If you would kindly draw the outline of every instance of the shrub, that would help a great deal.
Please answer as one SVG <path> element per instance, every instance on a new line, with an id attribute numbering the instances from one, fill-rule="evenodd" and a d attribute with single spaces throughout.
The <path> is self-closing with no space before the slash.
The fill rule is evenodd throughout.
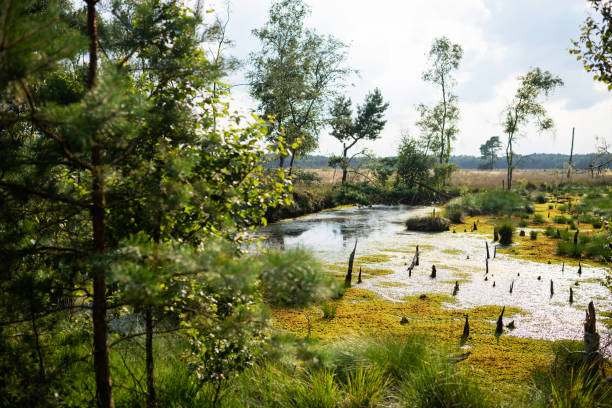
<path id="1" fill-rule="evenodd" d="M 548 201 L 546 195 L 542 193 L 540 193 L 536 195 L 535 200 L 536 203 L 543 204 L 547 202 Z"/>
<path id="2" fill-rule="evenodd" d="M 489 191 L 470 194 L 460 197 L 454 199 L 449 202 L 448 206 L 461 208 L 466 213 L 472 215 L 497 214 L 534 213 L 533 207 L 528 199 L 513 191 Z"/>
<path id="3" fill-rule="evenodd" d="M 292 180 L 294 184 L 301 183 L 308 185 L 315 183 L 321 183 L 322 181 L 321 177 L 317 175 L 317 173 L 313 171 L 307 171 L 299 169 L 294 169 L 292 176 Z"/>
<path id="4" fill-rule="evenodd" d="M 503 245 L 510 245 L 513 241 L 513 235 L 515 231 L 515 228 L 513 224 L 508 222 L 506 222 L 497 226 L 497 230 L 500 237 L 500 241 L 499 242 Z"/>
<path id="5" fill-rule="evenodd" d="M 429 215 L 429 216 L 409 218 L 406 222 L 406 226 L 408 230 L 417 231 L 436 232 L 447 231 L 450 225 L 450 221 L 445 218 L 437 216 Z"/>
<path id="6" fill-rule="evenodd" d="M 570 220 L 569 223 L 569 228 L 573 230 L 576 230 L 577 228 L 576 224 L 575 224 L 574 220 Z"/>
<path id="7" fill-rule="evenodd" d="M 338 304 L 335 302 L 325 302 L 320 306 L 321 310 L 323 313 L 323 319 L 327 319 L 330 320 L 334 318 L 335 318 L 337 310 Z"/>
<path id="8" fill-rule="evenodd" d="M 528 226 L 529 224 L 528 220 L 524 219 L 520 219 L 522 220 L 519 220 L 517 224 L 518 226 L 523 228 Z"/>
<path id="9" fill-rule="evenodd" d="M 593 228 L 598 229 L 600 229 L 602 227 L 603 223 L 599 220 L 594 219 L 592 222 L 592 224 Z"/>
<path id="10" fill-rule="evenodd" d="M 525 236 L 525 232 L 524 230 L 520 230 L 519 235 L 520 236 L 522 237 Z"/>
<path id="11" fill-rule="evenodd" d="M 261 275 L 261 280 L 265 299 L 274 304 L 302 307 L 317 301 L 327 299 L 332 296 L 338 283 L 332 276 L 323 272 L 321 266 L 310 253 L 302 249 L 272 252 L 265 258 L 266 264 Z"/>
<path id="12" fill-rule="evenodd" d="M 556 236 L 556 230 L 552 226 L 548 226 L 545 231 L 544 234 L 548 237 L 552 237 Z"/>
<path id="13" fill-rule="evenodd" d="M 554 222 L 560 224 L 565 224 L 569 223 L 570 219 L 566 218 L 567 217 L 560 215 L 558 215 L 553 218 L 553 220 Z"/>
<path id="14" fill-rule="evenodd" d="M 462 223 L 463 221 L 463 211 L 461 208 L 457 207 L 448 207 L 448 205 L 445 209 L 445 215 L 452 223 L 457 224 Z"/>
<path id="15" fill-rule="evenodd" d="M 530 232 L 530 238 L 531 240 L 535 240 L 537 239 L 538 231 L 532 230 Z"/>
<path id="16" fill-rule="evenodd" d="M 546 220 L 545 220 L 543 215 L 539 213 L 538 213 L 534 215 L 533 218 L 532 222 L 535 224 L 541 224 L 546 223 Z"/>

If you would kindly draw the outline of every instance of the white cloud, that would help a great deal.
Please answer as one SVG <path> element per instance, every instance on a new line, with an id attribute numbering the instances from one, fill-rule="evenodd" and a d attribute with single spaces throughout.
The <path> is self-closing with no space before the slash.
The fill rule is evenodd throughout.
<path id="1" fill-rule="evenodd" d="M 464 59 L 456 76 L 461 113 L 460 132 L 455 148 L 457 154 L 477 154 L 479 146 L 491 135 L 503 135 L 500 114 L 512 97 L 517 87 L 516 77 L 538 63 L 547 63 L 544 68 L 563 76 L 567 86 L 545 105 L 557 123 L 557 139 L 548 134 L 536 137 L 527 129 L 528 136 L 521 141 L 518 150 L 524 152 L 565 152 L 570 149 L 566 136 L 574 125 L 582 139 L 576 151 L 592 151 L 595 135 L 611 138 L 612 94 L 600 84 L 592 83 L 577 62 L 566 56 L 569 39 L 576 36 L 579 21 L 583 20 L 584 8 L 576 6 L 575 1 L 565 0 L 556 2 L 555 18 L 574 18 L 569 24 L 561 24 L 546 13 L 547 7 L 524 1 L 515 6 L 533 9 L 513 11 L 514 15 L 508 15 L 507 4 L 499 1 L 471 0 L 408 1 L 380 0 L 376 3 L 363 0 L 309 0 L 313 13 L 307 24 L 321 33 L 331 34 L 350 44 L 348 65 L 360 71 L 360 76 L 350 79 L 356 85 L 346 91 L 356 104 L 361 103 L 366 93 L 378 86 L 390 104 L 387 116 L 388 123 L 378 142 L 362 144 L 381 156 L 395 154 L 399 143 L 401 129 L 407 129 L 415 136 L 414 122 L 419 118 L 413 106 L 419 103 L 433 104 L 439 96 L 439 89 L 422 81 L 421 74 L 427 67 L 426 54 L 433 39 L 445 35 L 465 48 Z M 229 36 L 236 41 L 235 55 L 244 58 L 259 46 L 249 32 L 265 23 L 270 0 L 232 0 L 232 14 L 229 27 Z M 319 152 L 326 154 L 339 152 L 341 145 L 324 131 L 321 135 Z M 234 90 L 238 103 L 247 110 L 255 107 L 256 103 L 249 98 L 246 86 Z M 523 35 L 523 22 L 541 33 L 536 44 L 534 36 L 539 32 Z M 232 78 L 232 83 L 245 83 L 239 75 Z"/>

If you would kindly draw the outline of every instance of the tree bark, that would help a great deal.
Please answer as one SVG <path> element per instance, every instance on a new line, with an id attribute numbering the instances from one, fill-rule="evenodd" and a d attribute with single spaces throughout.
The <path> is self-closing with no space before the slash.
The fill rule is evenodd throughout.
<path id="1" fill-rule="evenodd" d="M 114 408 L 114 402 L 112 392 L 112 383 L 109 364 L 108 326 L 106 314 L 107 288 L 104 267 L 98 263 L 93 267 L 93 307 L 92 312 L 93 328 L 94 366 L 96 385 L 96 404 L 98 408 Z M 93 232 L 93 249 L 95 253 L 102 254 L 106 253 L 105 226 L 105 197 L 102 156 L 102 147 L 99 139 L 95 133 L 92 137 L 92 189 L 93 205 L 91 209 L 91 213 Z M 88 88 L 90 92 L 95 86 L 97 78 L 98 42 L 98 31 L 96 17 L 96 7 L 97 0 L 86 0 L 87 6 L 87 25 L 89 40 Z"/>
<path id="2" fill-rule="evenodd" d="M 344 184 L 345 183 L 347 179 L 348 169 L 347 152 L 348 148 L 345 146 L 343 150 L 343 155 L 342 168 L 343 172 L 342 177 L 342 184 Z"/>
<path id="3" fill-rule="evenodd" d="M 147 408 L 153 408 L 157 406 L 156 401 L 154 378 L 153 340 L 153 320 L 151 306 L 147 306 L 145 314 L 146 326 L 145 351 L 147 384 Z"/>

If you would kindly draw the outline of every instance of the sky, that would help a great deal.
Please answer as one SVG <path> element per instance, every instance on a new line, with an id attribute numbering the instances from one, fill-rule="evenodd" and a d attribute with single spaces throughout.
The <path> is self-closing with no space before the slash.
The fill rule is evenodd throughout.
<path id="1" fill-rule="evenodd" d="M 395 156 L 403 131 L 416 138 L 419 133 L 415 123 L 419 117 L 415 107 L 421 102 L 431 106 L 440 99 L 440 89 L 422 80 L 421 75 L 428 65 L 426 55 L 434 39 L 444 36 L 463 47 L 464 55 L 458 70 L 454 73 L 457 82 L 454 92 L 458 96 L 461 118 L 458 124 L 459 132 L 453 146 L 453 154 L 479 155 L 479 146 L 495 134 L 503 140 L 502 112 L 511 100 L 518 86 L 517 77 L 535 67 L 539 67 L 561 77 L 566 84 L 546 100 L 544 105 L 555 123 L 554 131 L 539 133 L 533 128 L 525 127 L 515 151 L 520 154 L 541 153 L 570 153 L 572 126 L 576 135 L 574 153 L 594 152 L 597 137 L 612 142 L 612 94 L 603 84 L 596 82 L 568 50 L 572 39 L 579 37 L 579 28 L 589 10 L 586 0 L 379 0 L 375 2 L 362 0 L 306 0 L 313 10 L 305 25 L 321 34 L 330 34 L 349 45 L 347 65 L 360 72 L 347 80 L 350 85 L 345 91 L 355 104 L 362 102 L 367 92 L 378 87 L 390 105 L 386 113 L 387 124 L 378 141 L 360 143 L 358 148 L 366 148 L 378 156 Z M 264 26 L 271 0 L 231 0 L 227 36 L 236 43 L 229 53 L 244 60 L 261 46 L 252 35 L 250 30 Z M 228 79 L 236 105 L 246 112 L 256 109 L 258 103 L 249 97 L 243 70 L 232 74 Z M 324 129 L 319 136 L 319 148 L 314 154 L 339 154 L 342 146 Z M 220 12 L 225 19 L 223 0 L 211 0 L 207 4 Z"/>

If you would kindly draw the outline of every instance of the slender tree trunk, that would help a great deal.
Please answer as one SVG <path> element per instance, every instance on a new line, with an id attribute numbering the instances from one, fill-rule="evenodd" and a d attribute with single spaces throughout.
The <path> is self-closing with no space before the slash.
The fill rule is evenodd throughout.
<path id="1" fill-rule="evenodd" d="M 146 325 L 146 334 L 145 343 L 147 387 L 147 408 L 153 408 L 157 406 L 156 402 L 156 398 L 154 378 L 154 369 L 153 346 L 153 325 L 152 308 L 149 304 L 146 309 L 145 315 Z"/>
<path id="2" fill-rule="evenodd" d="M 572 138 L 570 154 L 568 165 L 568 170 L 567 177 L 568 181 L 571 177 L 571 173 L 573 158 L 574 137 L 574 134 L 575 128 L 572 128 Z"/>
<path id="3" fill-rule="evenodd" d="M 106 315 L 107 303 L 106 293 L 107 289 L 104 267 L 98 262 L 93 268 L 93 306 L 92 313 L 93 327 L 94 367 L 96 383 L 96 403 L 98 408 L 114 408 L 114 402 L 112 392 L 112 383 L 109 364 L 108 328 Z M 102 156 L 102 148 L 99 138 L 94 134 L 92 138 L 92 176 L 93 180 L 92 187 L 93 204 L 91 211 L 93 234 L 93 251 L 99 254 L 106 253 L 105 228 L 105 198 Z M 87 0 L 87 24 L 89 40 L 88 90 L 93 89 L 97 80 L 98 36 L 95 6 L 98 0 Z"/>
<path id="4" fill-rule="evenodd" d="M 289 168 L 289 172 L 288 175 L 290 176 L 292 175 L 292 171 L 294 163 L 294 161 L 296 153 L 295 150 L 291 156 Z"/>
<path id="5" fill-rule="evenodd" d="M 446 155 L 448 155 L 448 150 L 445 155 L 446 136 L 445 135 L 445 125 L 447 113 L 447 106 L 445 88 L 444 78 L 442 76 L 442 84 L 441 82 L 443 98 L 444 111 L 442 119 L 441 134 L 441 149 L 439 161 L 441 165 Z M 450 141 L 447 142 L 450 144 Z M 445 161 L 448 162 L 448 159 Z"/>
<path id="6" fill-rule="evenodd" d="M 281 168 L 281 170 L 284 166 L 285 156 L 281 154 L 279 157 L 279 168 Z"/>
<path id="7" fill-rule="evenodd" d="M 342 184 L 346 183 L 348 171 L 347 151 L 348 150 L 345 145 L 345 147 L 343 150 L 342 170 L 343 170 L 342 180 Z"/>
<path id="8" fill-rule="evenodd" d="M 507 190 L 510 191 L 511 189 L 512 183 L 513 161 L 512 137 L 510 134 L 508 144 L 506 149 L 507 167 Z"/>

